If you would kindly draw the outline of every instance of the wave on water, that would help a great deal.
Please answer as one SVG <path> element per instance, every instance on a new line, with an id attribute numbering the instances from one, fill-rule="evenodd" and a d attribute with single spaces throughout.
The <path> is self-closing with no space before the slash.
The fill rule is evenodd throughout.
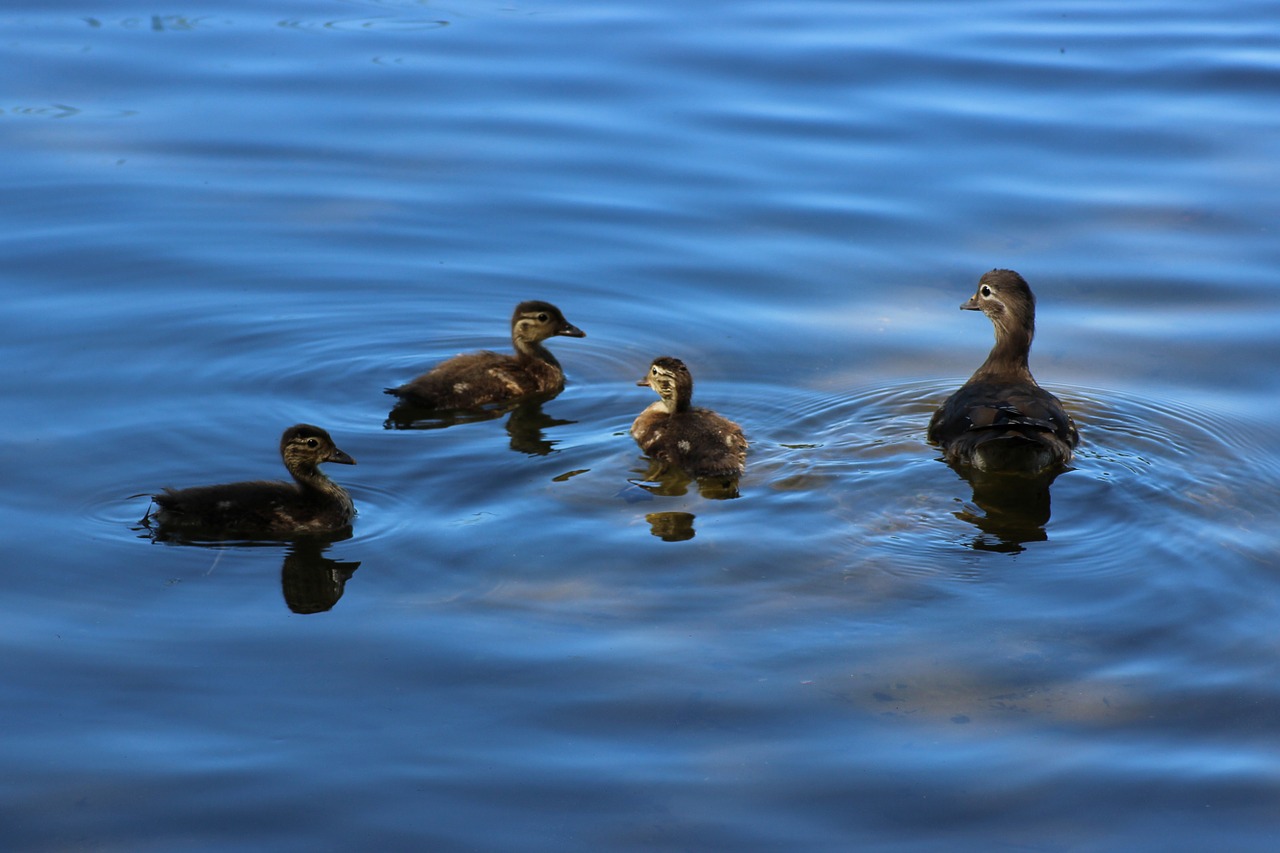
<path id="1" fill-rule="evenodd" d="M 946 465 L 924 436 L 930 414 L 957 385 L 937 382 L 911 382 L 795 401 L 788 422 L 779 410 L 764 429 L 774 437 L 752 463 L 757 474 L 767 469 L 770 490 L 822 492 L 830 497 L 829 517 L 821 521 L 857 560 L 881 566 L 893 573 L 969 576 L 968 564 L 955 561 L 957 549 L 1017 554 L 1032 547 L 1052 547 L 1061 555 L 1060 572 L 1120 573 L 1141 570 L 1153 553 L 1211 549 L 1214 542 L 1239 543 L 1241 527 L 1264 506 L 1275 511 L 1276 466 L 1251 426 L 1180 404 L 1094 388 L 1054 388 L 1075 418 L 1083 436 L 1072 467 L 1053 480 L 1022 485 L 982 483 Z"/>

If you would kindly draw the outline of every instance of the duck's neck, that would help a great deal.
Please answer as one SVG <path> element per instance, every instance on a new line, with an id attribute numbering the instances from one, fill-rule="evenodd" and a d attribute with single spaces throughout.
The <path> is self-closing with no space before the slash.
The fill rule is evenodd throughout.
<path id="1" fill-rule="evenodd" d="M 689 396 L 677 393 L 671 396 L 662 398 L 668 413 L 671 414 L 686 412 L 691 409 L 691 400 Z"/>
<path id="2" fill-rule="evenodd" d="M 1017 380 L 1034 382 L 1029 367 L 1029 353 L 1034 333 L 1024 328 L 1008 329 L 996 328 L 996 341 L 986 360 L 974 374 L 972 379 L 999 379 L 1004 381 Z"/>
<path id="3" fill-rule="evenodd" d="M 343 494 L 344 490 L 325 475 L 315 464 L 303 463 L 292 466 L 287 466 L 290 473 L 302 490 L 330 494 Z"/>
<path id="4" fill-rule="evenodd" d="M 519 359 L 526 361 L 541 361 L 558 367 L 559 363 L 549 350 L 542 346 L 541 342 L 523 339 L 513 336 L 513 346 Z"/>

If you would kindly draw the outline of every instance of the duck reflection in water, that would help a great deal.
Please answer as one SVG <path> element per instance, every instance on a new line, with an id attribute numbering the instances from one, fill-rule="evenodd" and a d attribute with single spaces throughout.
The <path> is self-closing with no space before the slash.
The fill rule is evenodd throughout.
<path id="1" fill-rule="evenodd" d="M 1000 550 L 1021 550 L 1021 543 L 1047 539 L 1044 529 L 1050 514 L 1049 487 L 1058 474 L 1068 467 L 1079 439 L 1075 423 L 1057 398 L 1037 384 L 1029 369 L 1029 353 L 1035 330 L 1035 297 L 1025 280 L 1016 271 L 996 269 L 981 276 L 975 295 L 959 307 L 964 310 L 981 310 L 993 324 L 996 341 L 986 360 L 962 387 L 952 394 L 932 416 L 927 432 L 928 440 L 941 448 L 945 460 L 973 486 L 974 503 L 985 513 L 982 517 L 967 511 L 957 514 L 997 540 L 994 546 L 988 538 L 980 537 L 973 547 Z"/>
<path id="2" fill-rule="evenodd" d="M 393 408 L 384 424 L 385 429 L 407 429 L 424 430 L 441 429 L 464 423 L 473 423 L 492 420 L 507 416 L 506 430 L 511 450 L 530 455 L 545 456 L 555 451 L 557 440 L 547 438 L 543 430 L 577 423 L 572 420 L 555 418 L 542 410 L 543 404 L 557 395 L 543 394 L 478 410 L 434 410 L 403 402 Z"/>
<path id="3" fill-rule="evenodd" d="M 253 541 L 199 540 L 167 533 L 144 523 L 139 529 L 144 531 L 144 536 L 155 542 L 178 546 L 205 548 L 215 553 L 213 560 L 214 567 L 221 560 L 223 551 L 230 548 L 266 548 L 288 543 L 281 567 L 280 581 L 283 597 L 288 608 L 295 613 L 310 614 L 328 611 L 341 599 L 347 582 L 361 565 L 359 561 L 335 560 L 324 555 L 333 543 L 352 538 L 352 528 L 326 535 L 300 536 L 291 540 L 269 541 Z"/>
<path id="4" fill-rule="evenodd" d="M 650 525 L 650 531 L 652 535 L 668 542 L 686 541 L 694 538 L 695 532 L 693 524 L 695 517 L 692 513 L 675 511 L 650 513 L 645 516 L 646 520 Z"/>
<path id="5" fill-rule="evenodd" d="M 980 532 L 970 543 L 974 550 L 1014 553 L 1023 552 L 1025 543 L 1047 541 L 1048 535 L 1045 528 L 1050 519 L 1051 509 L 1050 487 L 1058 473 L 1024 476 L 988 473 L 975 470 L 956 471 L 972 487 L 972 504 L 954 513 L 956 517 L 975 526 Z"/>
<path id="6" fill-rule="evenodd" d="M 664 497 L 681 497 L 688 494 L 690 486 L 694 486 L 702 498 L 716 500 L 728 500 L 740 497 L 738 478 L 726 477 L 707 477 L 695 478 L 680 469 L 672 469 L 662 462 L 650 459 L 647 468 L 636 468 L 631 470 L 637 476 L 627 479 L 630 484 L 652 495 Z"/>
<path id="7" fill-rule="evenodd" d="M 310 614 L 328 611 L 337 603 L 344 593 L 346 583 L 360 566 L 361 562 L 336 560 L 323 556 L 331 541 L 312 537 L 295 540 L 287 550 L 281 570 L 281 583 L 284 600 L 291 611 L 301 614 Z"/>

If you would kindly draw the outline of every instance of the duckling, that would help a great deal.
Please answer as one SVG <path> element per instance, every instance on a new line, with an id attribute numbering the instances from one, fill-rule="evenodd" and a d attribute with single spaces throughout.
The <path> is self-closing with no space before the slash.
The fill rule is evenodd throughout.
<path id="1" fill-rule="evenodd" d="M 710 410 L 691 406 L 693 380 L 685 364 L 677 358 L 659 357 L 653 361 L 647 375 L 635 384 L 652 388 L 661 397 L 636 418 L 629 432 L 643 451 L 665 469 L 676 468 L 695 478 L 739 478 L 744 472 L 748 444 L 739 425 Z"/>
<path id="2" fill-rule="evenodd" d="M 559 393 L 564 388 L 564 372 L 556 359 L 541 343 L 552 336 L 585 337 L 585 333 L 567 321 L 557 307 L 544 301 L 524 301 L 516 307 L 511 320 L 511 332 L 515 355 L 483 351 L 458 355 L 445 361 L 406 384 L 385 391 L 407 402 L 434 409 L 473 409 L 537 393 Z"/>
<path id="3" fill-rule="evenodd" d="M 356 511 L 348 493 L 316 467 L 324 462 L 354 465 L 355 460 L 336 446 L 328 432 L 321 428 L 307 424 L 298 424 L 285 430 L 280 441 L 280 454 L 294 482 L 274 481 L 254 481 L 176 489 L 169 488 L 151 497 L 159 511 L 144 518 L 144 523 L 153 518 L 163 530 L 201 534 L 213 537 L 258 538 L 285 537 L 338 531 L 350 525 Z"/>
<path id="4" fill-rule="evenodd" d="M 975 295 L 959 307 L 964 310 L 981 310 L 994 325 L 995 344 L 984 362 L 962 387 L 952 394 L 932 416 L 927 433 L 928 440 L 940 446 L 948 463 L 969 465 L 979 471 L 1036 474 L 1068 465 L 1079 439 L 1077 428 L 1059 400 L 1037 384 L 1028 367 L 1028 356 L 1034 334 L 1035 298 L 1025 279 L 1012 270 L 995 269 L 981 276 Z"/>

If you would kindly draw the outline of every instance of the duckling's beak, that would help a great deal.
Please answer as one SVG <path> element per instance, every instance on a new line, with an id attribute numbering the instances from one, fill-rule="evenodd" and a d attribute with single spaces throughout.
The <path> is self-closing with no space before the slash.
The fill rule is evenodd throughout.
<path id="1" fill-rule="evenodd" d="M 328 457 L 323 461 L 344 464 L 355 465 L 356 461 L 352 457 L 342 450 L 335 447 Z"/>
<path id="2" fill-rule="evenodd" d="M 636 382 L 636 386 L 647 386 L 651 387 L 647 376 Z"/>
<path id="3" fill-rule="evenodd" d="M 977 300 L 976 294 L 958 307 L 962 310 L 981 310 Z"/>
<path id="4" fill-rule="evenodd" d="M 556 334 L 560 336 L 565 336 L 578 338 L 582 338 L 586 336 L 584 332 L 572 324 L 566 322 L 557 330 Z"/>

